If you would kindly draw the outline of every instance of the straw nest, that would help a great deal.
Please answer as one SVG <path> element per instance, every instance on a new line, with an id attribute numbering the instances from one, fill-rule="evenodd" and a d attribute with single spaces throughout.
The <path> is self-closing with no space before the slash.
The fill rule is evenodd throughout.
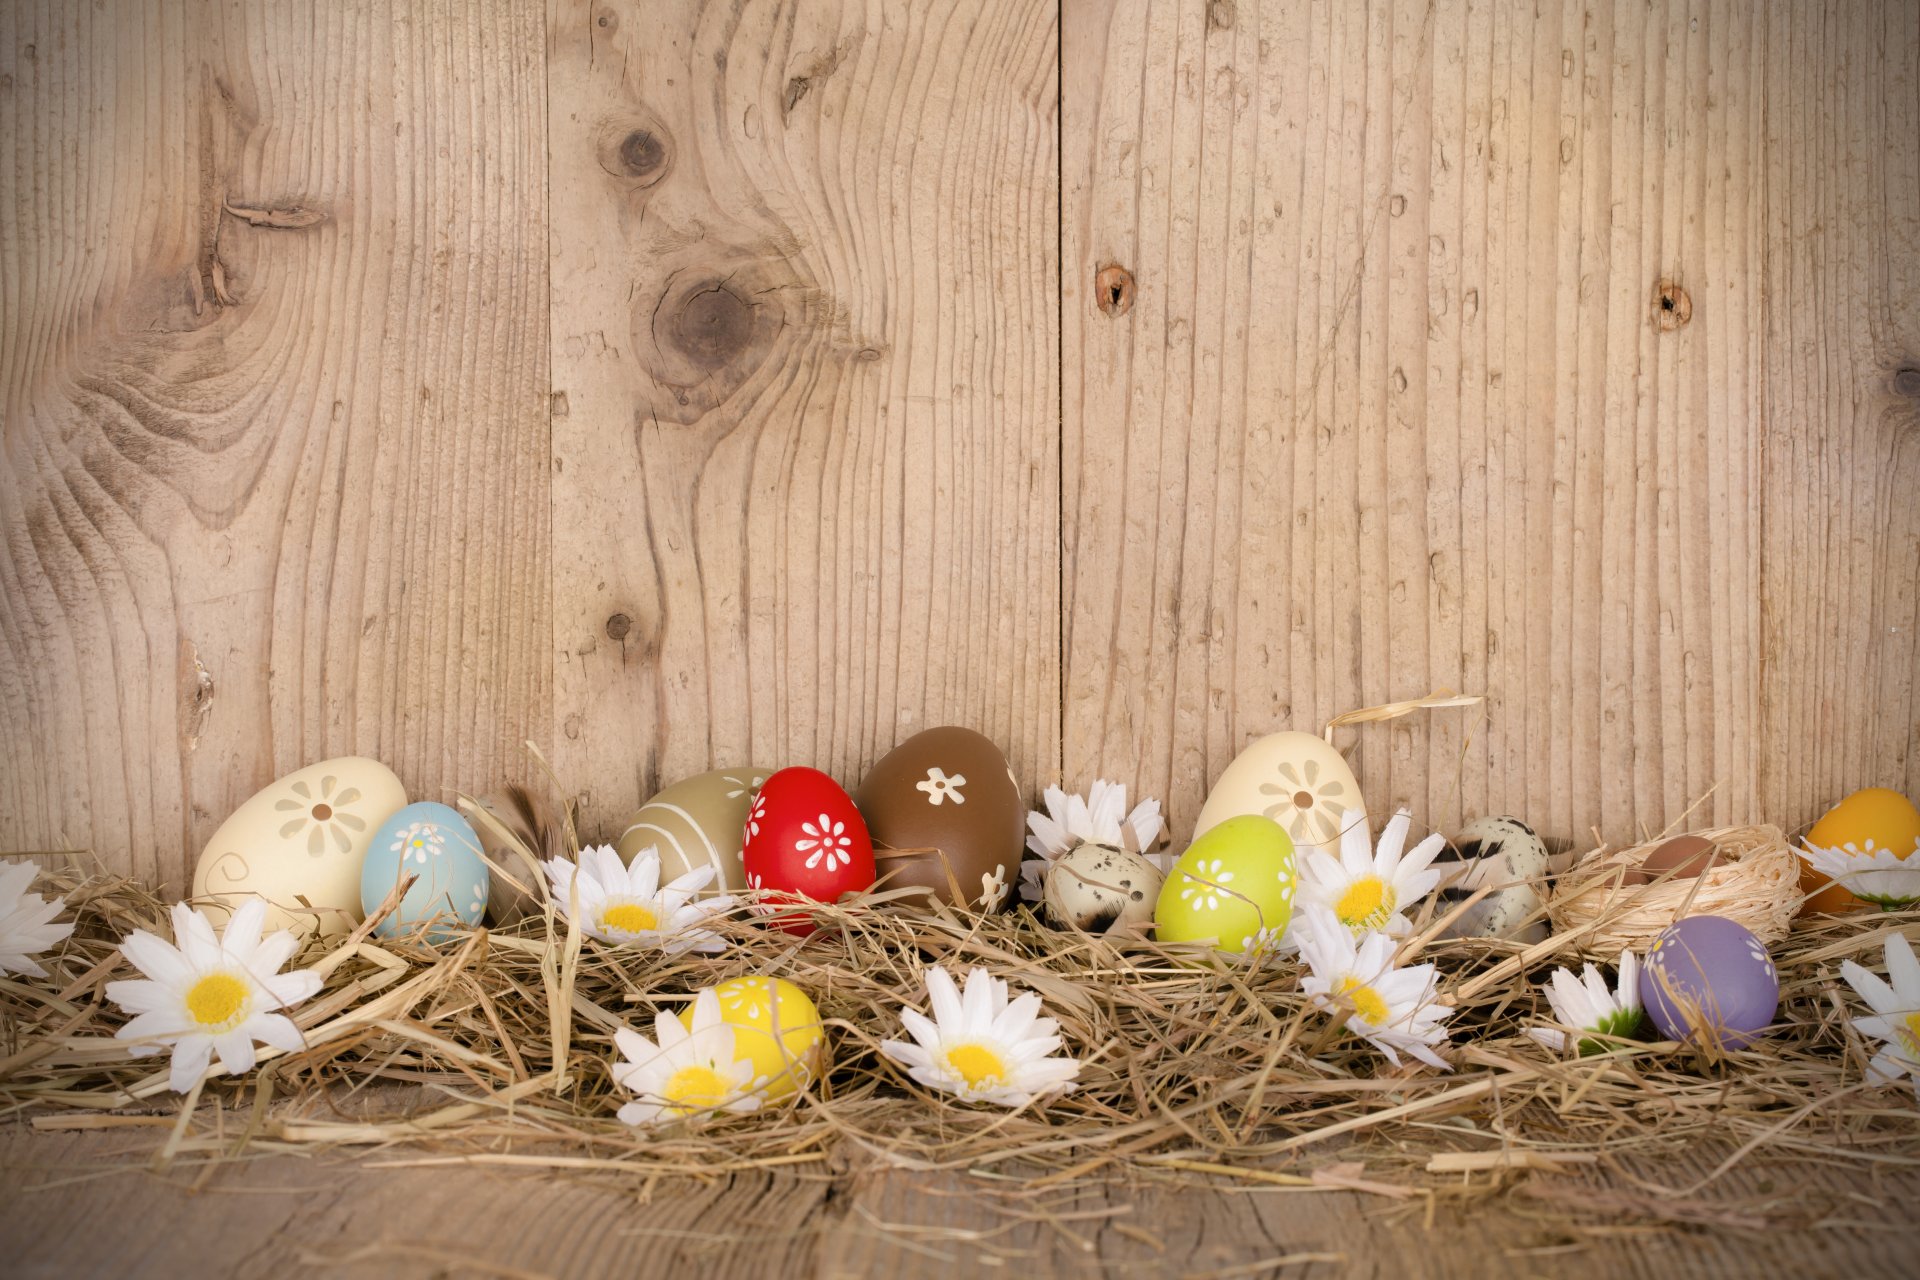
<path id="1" fill-rule="evenodd" d="M 51 872 L 39 888 L 64 894 L 80 921 L 74 937 L 46 957 L 49 979 L 0 978 L 0 1109 L 47 1129 L 155 1124 L 141 1109 L 170 1114 L 166 1152 L 230 1158 L 253 1148 L 380 1147 L 382 1161 L 526 1165 L 639 1180 L 813 1164 L 962 1168 L 1032 1184 L 1125 1170 L 1182 1178 L 1223 1172 L 1286 1185 L 1356 1185 L 1385 1194 L 1427 1194 L 1444 1171 L 1522 1169 L 1668 1150 L 1704 1136 L 1740 1143 L 1737 1160 L 1770 1149 L 1872 1161 L 1914 1150 L 1920 1129 L 1911 1091 L 1863 1080 L 1873 1049 L 1847 1021 L 1865 1011 L 1837 976 L 1846 958 L 1878 968 L 1888 932 L 1920 923 L 1920 913 L 1820 920 L 1775 949 L 1784 995 L 1777 1028 L 1751 1049 L 1734 1053 L 1630 1042 L 1594 1057 L 1561 1058 L 1526 1034 L 1552 1017 L 1538 988 L 1557 945 L 1440 939 L 1447 922 L 1430 902 L 1400 951 L 1403 962 L 1436 962 L 1440 997 L 1453 1006 L 1451 1072 L 1394 1067 L 1302 995 L 1297 962 L 1233 963 L 1196 948 L 1051 931 L 1022 909 L 1010 915 L 905 914 L 885 891 L 814 910 L 822 930 L 805 940 L 729 919 L 727 952 L 674 958 L 599 946 L 545 908 L 502 930 L 476 930 L 439 947 L 354 936 L 311 943 L 295 961 L 326 973 L 324 990 L 294 1012 L 309 1047 L 291 1055 L 268 1049 L 252 1076 L 212 1079 L 183 1102 L 167 1092 L 165 1059 L 132 1060 L 111 1036 L 125 1016 L 103 996 L 106 982 L 131 975 L 116 946 L 131 928 L 165 931 L 165 904 L 128 879 Z M 618 1122 L 612 1032 L 682 1006 L 696 989 L 748 972 L 787 977 L 814 995 L 828 1028 L 831 1068 L 812 1089 L 762 1113 L 640 1132 Z M 902 1003 L 923 1007 L 924 970 L 935 963 L 957 970 L 978 964 L 1041 996 L 1083 1069 L 1079 1090 L 1017 1112 L 959 1106 L 923 1091 L 876 1049 L 899 1034 Z M 1298 1160 L 1339 1146 L 1341 1166 Z"/>
<path id="2" fill-rule="evenodd" d="M 1626 948 L 1643 951 L 1661 932 L 1686 915 L 1714 914 L 1737 921 L 1770 946 L 1788 937 L 1800 899 L 1799 862 L 1781 831 L 1772 825 L 1750 825 L 1693 832 L 1713 843 L 1717 855 L 1712 865 L 1700 876 L 1660 875 L 1650 883 L 1630 882 L 1647 858 L 1672 836 L 1616 850 L 1602 847 L 1586 855 L 1566 874 L 1548 906 L 1555 933 L 1582 952 L 1611 956 Z"/>

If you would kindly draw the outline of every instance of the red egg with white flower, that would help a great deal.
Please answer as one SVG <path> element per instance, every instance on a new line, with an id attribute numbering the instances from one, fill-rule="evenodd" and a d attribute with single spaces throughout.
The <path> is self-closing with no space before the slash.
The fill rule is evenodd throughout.
<path id="1" fill-rule="evenodd" d="M 869 888 L 876 878 L 874 853 L 866 824 L 850 796 L 828 775 L 807 767 L 791 767 L 774 772 L 761 787 L 747 818 L 742 853 L 747 882 L 752 889 L 775 891 L 821 902 L 834 902 L 845 894 Z M 812 932 L 814 925 L 808 916 L 782 916 L 771 923 L 798 935 Z"/>

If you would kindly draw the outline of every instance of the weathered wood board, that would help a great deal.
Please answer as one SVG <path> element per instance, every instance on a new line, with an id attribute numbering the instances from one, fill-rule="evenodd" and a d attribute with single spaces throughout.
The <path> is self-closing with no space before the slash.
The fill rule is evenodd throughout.
<path id="1" fill-rule="evenodd" d="M 1705 816 L 1799 824 L 1856 785 L 1920 785 L 1920 54 L 1920 12 L 1908 3 L 1128 0 L 917 0 L 904 4 L 398 0 L 34 3 L 0 8 L 0 848 L 78 848 L 178 888 L 212 826 L 269 777 L 331 753 L 380 755 L 424 798 L 529 774 L 528 739 L 586 796 L 585 830 L 601 834 L 658 783 L 718 763 L 818 763 L 847 779 L 911 730 L 959 720 L 1001 740 L 1026 786 L 1115 776 L 1163 797 L 1184 832 L 1212 775 L 1252 736 L 1445 686 L 1488 694 L 1487 712 L 1419 716 L 1344 737 L 1377 809 L 1408 802 L 1435 827 L 1486 809 L 1519 811 L 1562 840 L 1661 827 L 1711 788 Z"/>
<path id="2" fill-rule="evenodd" d="M 1253 736 L 1443 687 L 1488 694 L 1485 720 L 1454 712 L 1359 732 L 1354 760 L 1376 810 L 1404 803 L 1437 827 L 1481 811 L 1517 811 L 1561 838 L 1659 829 L 1712 789 L 1704 817 L 1802 824 L 1852 787 L 1920 783 L 1919 514 L 1903 497 L 1920 483 L 1920 129 L 1915 115 L 1920 9 L 1895 5 L 1196 2 L 1073 4 L 1063 34 L 1066 651 L 1065 773 L 1076 778 L 1119 769 L 1190 818 L 1211 778 Z M 1124 271 L 1125 299 L 1096 283 L 1106 268 Z"/>
<path id="3" fill-rule="evenodd" d="M 53 1280 L 131 1274 L 248 1278 L 291 1271 L 323 1277 L 584 1277 L 621 1275 L 888 1277 L 915 1280 L 971 1275 L 1206 1277 L 1379 1275 L 1488 1277 L 1726 1275 L 1907 1276 L 1919 1230 L 1909 1209 L 1920 1181 L 1909 1166 L 1839 1184 L 1819 1162 L 1754 1156 L 1713 1177 L 1720 1150 L 1554 1174 L 1510 1175 L 1504 1193 L 1469 1192 L 1403 1199 L 1320 1188 L 1278 1187 L 1251 1180 L 1082 1182 L 1032 1192 L 993 1176 L 874 1170 L 859 1174 L 765 1172 L 651 1184 L 446 1163 L 403 1167 L 425 1157 L 405 1150 L 346 1163 L 338 1156 L 261 1155 L 222 1167 L 186 1159 L 157 1174 L 144 1167 L 152 1135 L 37 1134 L 0 1129 L 0 1235 L 13 1277 Z"/>

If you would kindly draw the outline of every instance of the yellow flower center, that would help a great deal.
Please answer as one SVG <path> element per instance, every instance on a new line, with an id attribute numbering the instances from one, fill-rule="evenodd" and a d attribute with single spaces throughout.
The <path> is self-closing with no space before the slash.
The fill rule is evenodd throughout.
<path id="1" fill-rule="evenodd" d="M 1336 994 L 1346 998 L 1353 1006 L 1357 1015 L 1371 1025 L 1377 1027 L 1385 1025 L 1390 1013 L 1388 1004 L 1373 988 L 1352 977 L 1343 978 L 1336 989 Z"/>
<path id="2" fill-rule="evenodd" d="M 602 911 L 600 919 L 603 927 L 630 934 L 656 930 L 658 923 L 655 913 L 645 906 L 634 903 L 623 903 L 608 907 Z"/>
<path id="3" fill-rule="evenodd" d="M 189 1013 L 202 1027 L 219 1027 L 232 1023 L 243 1010 L 249 995 L 248 984 L 227 973 L 214 973 L 200 979 L 187 991 L 186 1002 Z"/>
<path id="4" fill-rule="evenodd" d="M 978 1044 L 964 1044 L 948 1049 L 946 1056 L 947 1065 L 959 1075 L 970 1089 L 1004 1081 L 1006 1077 L 1005 1063 L 999 1054 L 989 1047 Z"/>
<path id="5" fill-rule="evenodd" d="M 1898 1026 L 1901 1032 L 1901 1038 L 1904 1042 L 1903 1048 L 1911 1057 L 1920 1058 L 1920 1012 L 1907 1014 Z"/>
<path id="6" fill-rule="evenodd" d="M 711 1067 L 700 1065 L 682 1067 L 669 1079 L 663 1091 L 663 1099 L 669 1108 L 682 1115 L 718 1107 L 727 1101 L 732 1091 L 732 1082 Z"/>
<path id="7" fill-rule="evenodd" d="M 1336 912 L 1342 923 L 1351 928 L 1382 928 L 1392 916 L 1397 906 L 1397 899 L 1391 887 L 1375 875 L 1367 875 L 1355 880 L 1341 896 L 1336 906 Z"/>

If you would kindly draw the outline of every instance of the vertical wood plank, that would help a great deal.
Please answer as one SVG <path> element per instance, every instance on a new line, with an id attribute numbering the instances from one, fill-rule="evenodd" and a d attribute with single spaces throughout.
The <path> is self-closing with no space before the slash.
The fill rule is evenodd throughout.
<path id="1" fill-rule="evenodd" d="M 0 537 L 0 737 L 0 848 L 90 847 L 106 864 L 181 888 L 210 829 L 275 774 L 328 755 L 357 752 L 386 758 L 416 796 L 521 769 L 521 740 L 549 736 L 543 67 L 538 13 L 527 3 L 210 3 L 8 4 L 0 14 L 0 264 Z"/>
<path id="2" fill-rule="evenodd" d="M 605 827 L 663 783 L 719 763 L 814 764 L 848 781 L 902 737 L 943 721 L 969 724 L 1002 743 L 1023 780 L 1058 768 L 1057 9 L 1043 0 L 728 6 L 554 1 L 550 11 L 555 491 L 556 764 L 569 785 L 586 792 L 586 826 Z"/>
<path id="3" fill-rule="evenodd" d="M 1789 825 L 1807 823 L 1853 788 L 1882 784 L 1920 795 L 1920 502 L 1920 199 L 1920 13 L 1906 5 L 1821 7 L 1773 6 L 1766 13 L 1764 131 L 1757 150 L 1763 260 L 1756 409 L 1764 434 L 1764 474 L 1758 487 L 1764 578 L 1761 786 L 1770 812 Z"/>
<path id="4" fill-rule="evenodd" d="M 1115 0 L 1071 9 L 1064 32 L 1065 766 L 1071 781 L 1114 773 L 1168 800 L 1179 833 L 1230 756 L 1257 735 L 1445 686 L 1489 693 L 1485 724 L 1455 713 L 1359 731 L 1350 751 L 1376 810 L 1404 803 L 1441 828 L 1479 811 L 1518 810 L 1561 838 L 1628 837 L 1666 825 L 1709 791 L 1702 820 L 1807 819 L 1844 789 L 1876 781 L 1915 788 L 1917 515 L 1894 497 L 1914 487 L 1916 404 L 1899 371 L 1920 365 L 1915 254 L 1914 20 L 1900 6 L 1781 6 L 1738 0 L 1594 6 L 1467 0 L 1159 5 Z M 1133 309 L 1109 315 L 1090 288 L 1096 270 L 1117 262 L 1135 281 Z"/>

